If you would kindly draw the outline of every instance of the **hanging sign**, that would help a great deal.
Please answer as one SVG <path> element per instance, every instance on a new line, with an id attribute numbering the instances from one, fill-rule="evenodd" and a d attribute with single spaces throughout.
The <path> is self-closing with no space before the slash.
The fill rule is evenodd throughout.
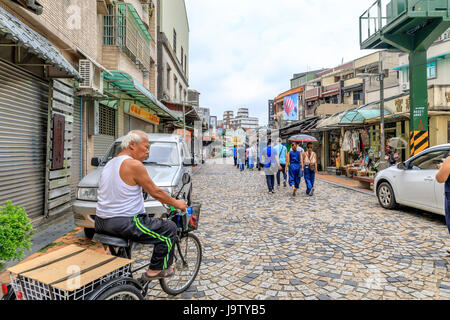
<path id="1" fill-rule="evenodd" d="M 136 116 L 147 121 L 157 125 L 160 123 L 160 118 L 157 116 L 145 110 L 134 104 L 130 104 L 128 113 L 134 116 Z"/>

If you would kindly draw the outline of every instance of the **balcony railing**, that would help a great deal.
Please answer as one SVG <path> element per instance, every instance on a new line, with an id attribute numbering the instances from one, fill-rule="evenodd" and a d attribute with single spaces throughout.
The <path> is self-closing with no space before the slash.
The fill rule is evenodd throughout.
<path id="1" fill-rule="evenodd" d="M 325 86 L 323 86 L 322 93 L 322 94 L 326 94 L 332 92 L 339 91 L 341 87 L 340 82 L 338 82 Z"/>
<path id="2" fill-rule="evenodd" d="M 118 46 L 143 72 L 150 72 L 150 45 L 151 37 L 131 4 L 120 3 L 115 5 L 108 5 L 108 10 L 109 14 L 104 17 L 104 45 L 111 46 Z"/>
<path id="3" fill-rule="evenodd" d="M 389 24 L 406 13 L 408 17 L 425 17 L 429 16 L 436 17 L 441 16 L 448 17 L 449 4 L 448 0 L 378 0 L 373 3 L 371 7 L 360 16 L 360 42 L 361 44 L 380 32 L 384 28 Z"/>
<path id="4" fill-rule="evenodd" d="M 305 98 L 306 100 L 318 98 L 320 97 L 321 88 L 319 87 L 315 87 L 317 88 L 310 89 L 305 92 Z"/>

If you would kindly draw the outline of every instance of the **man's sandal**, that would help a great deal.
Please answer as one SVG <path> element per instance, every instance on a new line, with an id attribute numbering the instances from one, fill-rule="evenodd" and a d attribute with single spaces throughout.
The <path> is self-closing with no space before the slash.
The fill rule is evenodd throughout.
<path id="1" fill-rule="evenodd" d="M 154 280 L 162 279 L 171 277 L 175 274 L 175 270 L 172 270 L 169 268 L 159 272 L 157 275 L 151 277 L 147 275 L 146 271 L 142 274 L 141 279 L 142 281 L 147 282 Z"/>

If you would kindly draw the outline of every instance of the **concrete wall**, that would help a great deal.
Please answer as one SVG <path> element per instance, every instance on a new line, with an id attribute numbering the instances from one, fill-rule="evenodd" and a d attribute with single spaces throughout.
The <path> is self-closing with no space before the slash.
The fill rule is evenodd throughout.
<path id="1" fill-rule="evenodd" d="M 55 45 L 69 62 L 74 63 L 78 63 L 78 58 L 79 54 L 75 51 L 77 47 L 96 60 L 99 58 L 97 30 L 96 27 L 102 19 L 102 15 L 97 15 L 97 1 L 83 1 L 67 0 L 63 1 L 45 0 L 38 1 L 43 7 L 43 13 L 39 15 L 34 14 L 11 2 L 1 3 L 2 6 L 42 35 Z"/>
<path id="2" fill-rule="evenodd" d="M 183 47 L 184 54 L 187 58 L 186 77 L 188 80 L 189 70 L 189 27 L 187 13 L 185 4 L 185 0 L 160 0 L 161 9 L 160 26 L 160 31 L 165 34 L 171 47 L 173 46 L 173 31 L 175 28 L 176 34 L 176 42 L 177 48 L 171 48 L 176 51 L 177 60 L 181 63 L 181 47 Z"/>

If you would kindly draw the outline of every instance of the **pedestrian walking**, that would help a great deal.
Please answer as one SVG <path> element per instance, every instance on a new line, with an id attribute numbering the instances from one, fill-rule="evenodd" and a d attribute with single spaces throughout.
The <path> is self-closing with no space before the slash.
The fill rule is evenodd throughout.
<path id="1" fill-rule="evenodd" d="M 436 175 L 436 179 L 438 183 L 445 183 L 445 192 L 444 196 L 445 202 L 445 214 L 446 224 L 449 232 L 450 234 L 450 157 L 447 157 L 444 161 L 444 162 L 438 165 L 439 170 L 437 174 Z M 450 254 L 450 247 L 448 250 L 447 248 L 447 253 Z"/>
<path id="2" fill-rule="evenodd" d="M 237 166 L 237 147 L 235 144 L 232 149 L 233 153 L 234 162 L 234 166 L 238 167 Z"/>
<path id="3" fill-rule="evenodd" d="M 306 194 L 310 196 L 314 195 L 314 190 L 315 174 L 318 169 L 317 164 L 317 156 L 313 149 L 313 145 L 310 141 L 307 145 L 307 151 L 302 154 L 302 166 L 304 173 L 305 180 L 307 187 Z"/>
<path id="4" fill-rule="evenodd" d="M 275 174 L 277 171 L 277 162 L 276 157 L 277 157 L 273 149 L 271 140 L 269 140 L 267 146 L 263 151 L 261 156 L 262 158 L 262 162 L 264 165 L 264 169 L 266 177 L 267 186 L 269 191 L 269 193 L 275 193 L 274 190 L 275 178 Z"/>
<path id="5" fill-rule="evenodd" d="M 293 196 L 296 196 L 296 191 L 300 188 L 300 184 L 302 175 L 303 162 L 302 157 L 302 153 L 298 150 L 298 146 L 296 142 L 292 142 L 292 149 L 287 155 L 286 163 L 285 168 L 285 173 L 289 172 L 289 184 L 293 191 Z"/>
<path id="6" fill-rule="evenodd" d="M 247 147 L 247 152 L 248 166 L 249 170 L 253 171 L 254 165 L 254 145 Z"/>
<path id="7" fill-rule="evenodd" d="M 277 180 L 277 184 L 279 188 L 280 187 L 281 181 L 281 174 L 283 174 L 284 181 L 283 182 L 283 186 L 286 187 L 287 174 L 286 173 L 286 159 L 287 149 L 282 143 L 282 139 L 278 137 L 277 141 L 277 145 L 274 149 L 278 157 L 278 171 L 276 176 Z"/>
<path id="8" fill-rule="evenodd" d="M 242 145 L 240 145 L 238 149 L 238 164 L 240 171 L 244 171 L 245 167 L 245 161 L 246 157 L 245 153 L 246 151 L 244 146 Z"/>

